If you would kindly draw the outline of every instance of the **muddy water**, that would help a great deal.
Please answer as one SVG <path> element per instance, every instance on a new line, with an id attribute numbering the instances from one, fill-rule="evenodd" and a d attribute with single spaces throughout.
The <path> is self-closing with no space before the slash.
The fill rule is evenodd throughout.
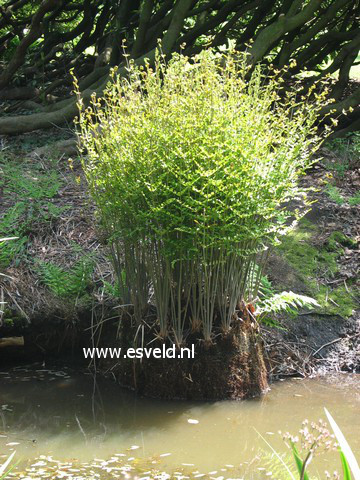
<path id="1" fill-rule="evenodd" d="M 340 375 L 321 379 L 291 380 L 280 382 L 272 386 L 271 391 L 262 398 L 240 402 L 219 402 L 199 403 L 158 401 L 140 398 L 108 381 L 97 380 L 89 373 L 75 373 L 68 369 L 51 368 L 35 365 L 0 372 L 0 454 L 5 454 L 16 448 L 18 457 L 30 459 L 43 455 L 52 455 L 58 459 L 78 459 L 83 462 L 95 458 L 107 458 L 114 454 L 123 452 L 137 457 L 162 456 L 162 468 L 167 469 L 193 463 L 200 472 L 218 471 L 254 461 L 258 456 L 265 455 L 269 450 L 264 441 L 257 435 L 256 430 L 279 452 L 287 451 L 278 431 L 297 433 L 304 418 L 314 421 L 324 417 L 323 406 L 327 407 L 341 427 L 355 454 L 360 458 L 360 377 L 355 375 Z M 336 454 L 324 456 L 320 466 L 331 470 L 339 467 Z"/>

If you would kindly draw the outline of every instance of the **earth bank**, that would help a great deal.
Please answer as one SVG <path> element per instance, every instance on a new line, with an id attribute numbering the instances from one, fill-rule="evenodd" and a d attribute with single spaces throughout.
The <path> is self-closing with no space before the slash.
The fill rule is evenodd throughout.
<path id="1" fill-rule="evenodd" d="M 240 315 L 237 321 L 242 325 L 239 337 L 224 338 L 216 347 L 206 348 L 193 338 L 198 352 L 203 352 L 196 361 L 167 362 L 156 360 L 152 362 L 104 362 L 96 367 L 131 388 L 135 388 L 145 395 L 166 397 L 171 390 L 176 392 L 176 397 L 199 398 L 201 389 L 207 398 L 242 398 L 247 395 L 256 395 L 266 388 L 264 364 L 260 354 L 262 341 L 265 346 L 265 359 L 270 379 L 291 375 L 312 375 L 333 370 L 360 371 L 360 334 L 358 300 L 359 237 L 357 229 L 359 205 L 352 201 L 360 184 L 358 167 L 349 166 L 340 180 L 332 174 L 333 152 L 326 151 L 326 158 L 303 180 L 314 189 L 310 196 L 318 203 L 270 259 L 267 271 L 267 279 L 274 291 L 289 290 L 315 297 L 322 306 L 314 312 L 302 311 L 295 315 L 278 316 L 269 323 L 259 327 Z M 1 232 L 21 237 L 12 247 L 2 245 L 0 254 L 3 274 L 0 278 L 2 295 L 6 303 L 0 325 L 0 359 L 2 363 L 32 359 L 46 359 L 51 356 L 82 358 L 82 347 L 94 345 L 106 347 L 119 344 L 117 338 L 120 310 L 116 300 L 116 284 L 103 240 L 94 223 L 94 210 L 86 194 L 86 189 L 78 161 L 60 152 L 60 156 L 47 150 L 33 151 L 33 144 L 24 153 L 24 135 L 21 149 L 14 139 L 9 153 L 3 154 L 1 164 L 5 179 L 1 186 L 5 200 L 1 207 Z M 131 336 L 121 335 L 123 346 L 133 345 L 134 329 L 125 329 L 126 321 L 121 325 Z M 339 202 L 329 195 L 329 186 L 335 186 L 343 202 Z M 23 179 L 20 189 L 14 193 L 11 186 L 21 173 Z M 18 208 L 31 190 L 30 208 Z M 15 224 L 26 225 L 22 230 L 9 231 Z M 54 189 L 43 179 L 49 178 L 49 171 Z M 179 380 L 175 386 L 170 380 L 176 376 Z M 167 385 L 163 392 L 160 385 Z M 14 336 L 21 340 L 9 340 Z"/>

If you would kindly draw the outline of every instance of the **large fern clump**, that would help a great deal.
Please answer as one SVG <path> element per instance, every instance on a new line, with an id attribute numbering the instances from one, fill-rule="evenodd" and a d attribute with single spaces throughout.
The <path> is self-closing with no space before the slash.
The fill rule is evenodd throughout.
<path id="1" fill-rule="evenodd" d="M 110 244 L 115 268 L 122 288 L 123 301 L 134 305 L 135 316 L 139 322 L 149 302 L 153 302 L 157 309 L 159 335 L 169 336 L 178 344 L 182 343 L 188 331 L 200 331 L 206 342 L 211 342 L 215 332 L 229 332 L 236 308 L 243 302 L 250 302 L 256 297 L 268 247 L 277 242 L 301 213 L 288 211 L 289 201 L 305 194 L 297 181 L 312 161 L 311 156 L 321 143 L 321 138 L 316 134 L 315 125 L 322 102 L 322 94 L 316 93 L 316 102 L 309 98 L 301 98 L 295 90 L 281 95 L 281 72 L 269 72 L 266 77 L 260 67 L 249 73 L 245 56 L 231 52 L 221 55 L 209 50 L 191 59 L 175 54 L 167 64 L 159 53 L 154 69 L 147 64 L 139 67 L 130 61 L 126 77 L 119 77 L 115 71 L 102 99 L 93 97 L 90 107 L 85 108 L 80 97 L 79 140 L 84 149 L 83 165 L 92 196 L 96 203 L 101 224 Z"/>

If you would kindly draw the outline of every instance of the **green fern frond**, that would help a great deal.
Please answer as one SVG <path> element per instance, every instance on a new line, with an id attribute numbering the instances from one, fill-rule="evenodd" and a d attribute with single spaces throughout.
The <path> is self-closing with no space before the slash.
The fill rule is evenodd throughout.
<path id="1" fill-rule="evenodd" d="M 94 266 L 92 260 L 88 258 L 82 258 L 74 265 L 72 269 L 68 271 L 51 262 L 38 262 L 36 268 L 42 282 L 45 285 L 57 296 L 62 297 L 74 297 L 83 295 L 89 285 Z"/>
<path id="2" fill-rule="evenodd" d="M 259 315 L 260 319 L 266 315 L 272 313 L 278 313 L 283 311 L 290 313 L 295 313 L 299 308 L 303 308 L 320 307 L 320 306 L 316 300 L 308 296 L 298 294 L 291 291 L 288 292 L 284 291 L 274 295 L 269 298 L 264 299 L 259 305 L 256 314 Z"/>

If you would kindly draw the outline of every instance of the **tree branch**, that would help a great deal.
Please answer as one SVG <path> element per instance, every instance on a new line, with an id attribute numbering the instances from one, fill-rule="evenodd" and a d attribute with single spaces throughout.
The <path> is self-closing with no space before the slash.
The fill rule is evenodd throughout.
<path id="1" fill-rule="evenodd" d="M 303 10 L 293 16 L 292 14 L 299 2 L 294 2 L 294 7 L 292 7 L 286 15 L 280 15 L 277 21 L 260 31 L 255 40 L 255 41 L 250 50 L 250 55 L 251 63 L 255 64 L 260 61 L 271 48 L 285 33 L 289 32 L 308 21 L 314 14 L 321 4 L 322 0 L 311 0 Z"/>

